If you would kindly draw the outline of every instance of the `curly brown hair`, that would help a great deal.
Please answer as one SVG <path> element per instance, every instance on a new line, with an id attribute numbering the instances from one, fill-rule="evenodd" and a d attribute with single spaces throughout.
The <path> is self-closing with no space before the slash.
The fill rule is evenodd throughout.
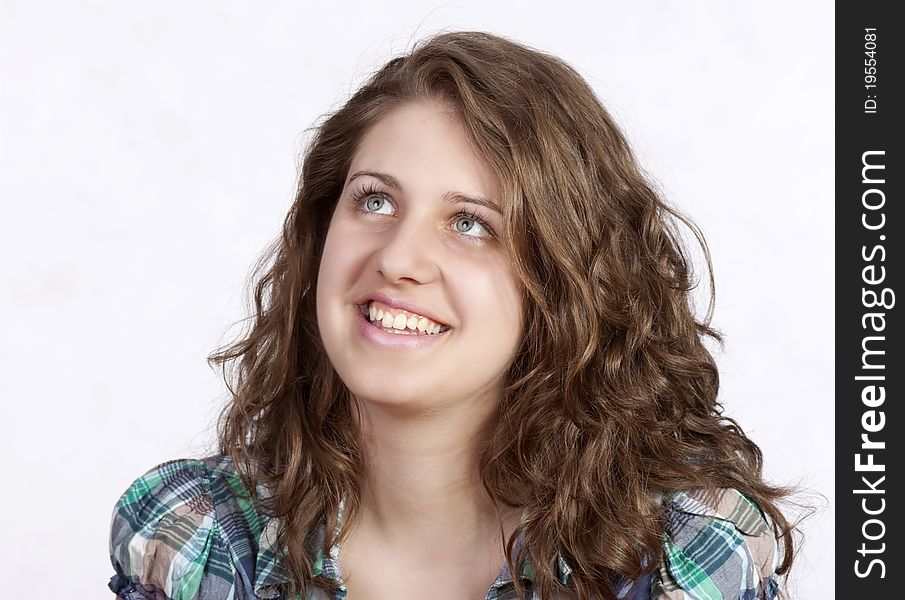
<path id="1" fill-rule="evenodd" d="M 353 398 L 330 364 L 317 330 L 314 290 L 327 229 L 358 143 L 374 124 L 399 104 L 421 98 L 441 99 L 458 113 L 471 143 L 498 178 L 505 199 L 504 241 L 525 296 L 526 316 L 523 340 L 505 377 L 497 425 L 480 465 L 483 484 L 493 501 L 524 509 L 525 520 L 507 543 L 510 570 L 529 557 L 544 596 L 558 586 L 553 571 L 557 552 L 572 566 L 572 592 L 577 598 L 611 597 L 617 576 L 640 577 L 655 568 L 661 556 L 665 524 L 660 498 L 673 491 L 733 487 L 755 501 L 770 518 L 784 549 L 777 572 L 786 573 L 792 561 L 792 527 L 776 505 L 789 491 L 763 479 L 761 452 L 717 402 L 718 372 L 704 338 L 721 343 L 721 334 L 710 326 L 714 295 L 703 321 L 696 320 L 691 295 L 693 276 L 677 225 L 684 222 L 702 246 L 712 287 L 710 254 L 699 228 L 661 198 L 641 171 L 626 140 L 587 82 L 564 61 L 498 36 L 477 32 L 451 32 L 433 36 L 381 68 L 341 107 L 321 122 L 305 152 L 297 195 L 278 238 L 255 268 L 251 327 L 241 339 L 211 355 L 210 362 L 221 367 L 233 398 L 220 416 L 219 450 L 230 455 L 262 510 L 281 519 L 279 538 L 296 591 L 336 584 L 312 577 L 311 552 L 319 542 L 324 552 L 344 536 L 360 502 L 364 460 L 354 418 Z M 347 517 L 337 539 L 332 535 L 343 498 Z M 526 542 L 513 563 L 513 543 L 521 532 Z M 318 540 L 317 531 L 326 523 L 326 539 Z"/>

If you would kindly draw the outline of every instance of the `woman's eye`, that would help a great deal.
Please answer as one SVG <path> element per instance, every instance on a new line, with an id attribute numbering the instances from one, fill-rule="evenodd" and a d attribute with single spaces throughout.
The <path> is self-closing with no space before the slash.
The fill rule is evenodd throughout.
<path id="1" fill-rule="evenodd" d="M 468 238 L 474 243 L 485 242 L 494 237 L 494 231 L 481 217 L 470 211 L 461 211 L 453 216 L 454 231 L 461 236 Z M 354 208 L 358 211 L 367 215 L 393 215 L 395 210 L 392 200 L 386 194 L 373 190 L 366 189 L 356 193 L 351 198 Z"/>
<path id="2" fill-rule="evenodd" d="M 379 213 L 380 209 L 390 204 L 384 196 L 373 194 L 366 197 L 364 205 L 367 212 L 374 212 L 380 214 L 387 214 L 385 213 Z"/>
<path id="3" fill-rule="evenodd" d="M 464 234 L 471 234 L 476 230 L 479 232 L 483 231 L 484 235 L 488 233 L 482 224 L 475 219 L 467 216 L 462 216 L 457 219 L 455 225 L 457 232 Z M 477 235 L 473 237 L 483 237 L 482 233 Z"/>

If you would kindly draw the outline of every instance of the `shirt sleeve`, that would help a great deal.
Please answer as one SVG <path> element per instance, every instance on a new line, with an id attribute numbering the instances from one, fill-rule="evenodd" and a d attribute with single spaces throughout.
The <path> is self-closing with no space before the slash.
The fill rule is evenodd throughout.
<path id="1" fill-rule="evenodd" d="M 134 481 L 120 498 L 114 508 L 110 534 L 110 555 L 115 574 L 108 584 L 110 589 L 124 600 L 197 600 L 206 574 L 212 547 L 218 543 L 218 531 L 207 468 L 202 462 L 194 460 L 175 460 L 157 466 Z M 222 599 L 228 597 L 228 587 L 220 590 Z"/>
<path id="2" fill-rule="evenodd" d="M 778 587 L 775 571 L 779 553 L 776 535 L 760 508 L 750 499 L 735 489 L 721 489 L 716 491 L 674 494 L 666 504 L 667 527 L 664 537 L 664 555 L 651 597 L 660 600 L 773 600 L 777 597 Z"/>

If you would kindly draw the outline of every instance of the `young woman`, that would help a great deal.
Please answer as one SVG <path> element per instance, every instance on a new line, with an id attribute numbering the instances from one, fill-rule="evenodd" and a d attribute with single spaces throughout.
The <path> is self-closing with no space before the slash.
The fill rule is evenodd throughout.
<path id="1" fill-rule="evenodd" d="M 123 600 L 258 598 L 490 598 L 773 598 L 792 558 L 791 527 L 776 505 L 786 492 L 762 480 L 760 451 L 719 408 L 717 369 L 701 339 L 720 335 L 692 314 L 690 266 L 675 229 L 676 219 L 699 231 L 660 199 L 642 175 L 625 140 L 586 82 L 568 64 L 492 34 L 460 32 L 437 35 L 381 68 L 346 104 L 323 122 L 305 155 L 299 189 L 280 238 L 259 266 L 253 326 L 247 336 L 210 358 L 223 368 L 233 399 L 221 416 L 218 456 L 164 463 L 138 479 L 117 503 L 112 528 L 113 591 Z"/>

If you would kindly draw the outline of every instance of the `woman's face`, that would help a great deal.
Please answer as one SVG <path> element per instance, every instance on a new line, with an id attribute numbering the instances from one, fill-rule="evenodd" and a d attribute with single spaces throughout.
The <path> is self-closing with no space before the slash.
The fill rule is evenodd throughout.
<path id="1" fill-rule="evenodd" d="M 464 400 L 486 407 L 499 398 L 501 380 L 517 348 L 523 327 L 520 292 L 500 237 L 502 223 L 500 190 L 497 180 L 470 147 L 460 120 L 437 102 L 422 100 L 400 105 L 373 126 L 363 138 L 353 159 L 327 234 L 317 282 L 317 318 L 321 337 L 333 366 L 352 393 L 362 401 L 428 412 Z"/>

